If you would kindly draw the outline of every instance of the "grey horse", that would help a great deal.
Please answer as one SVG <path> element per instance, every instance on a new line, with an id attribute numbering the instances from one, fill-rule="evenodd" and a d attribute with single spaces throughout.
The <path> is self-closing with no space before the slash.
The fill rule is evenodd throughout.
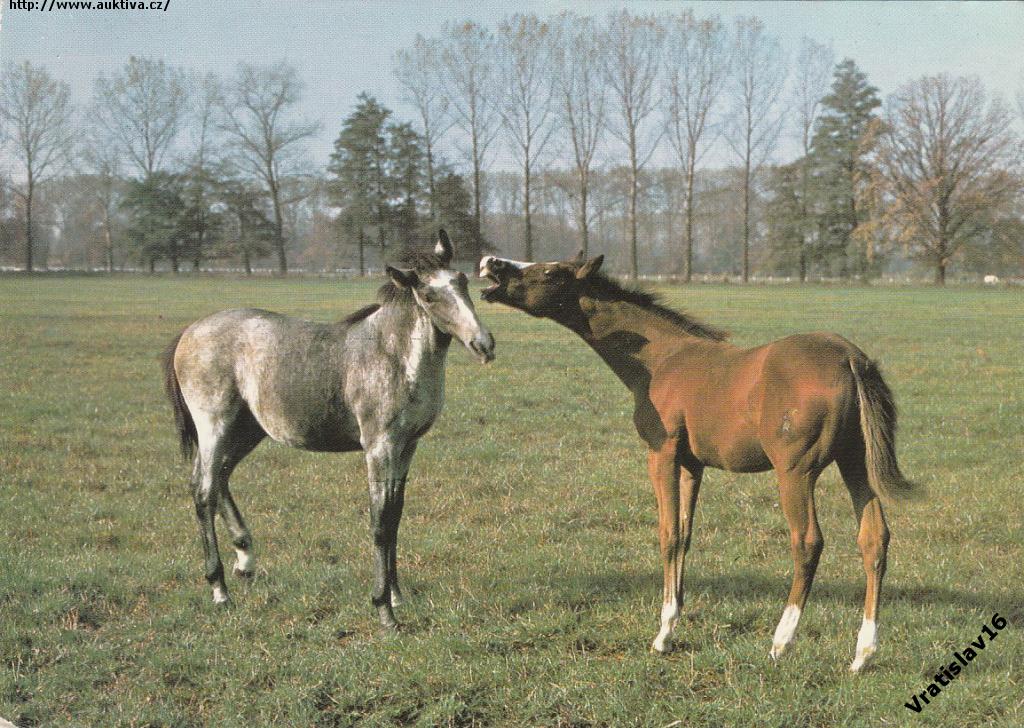
<path id="1" fill-rule="evenodd" d="M 401 600 L 396 567 L 397 533 L 403 507 L 406 478 L 419 438 L 429 430 L 443 406 L 445 357 L 454 335 L 483 363 L 494 359 L 494 339 L 475 314 L 465 274 L 449 268 L 454 250 L 443 229 L 432 253 L 415 255 L 410 269 L 385 268 L 390 280 L 381 287 L 376 303 L 332 324 L 313 323 L 258 309 L 238 309 L 219 312 L 191 324 L 172 342 L 164 357 L 165 386 L 173 407 L 183 454 L 188 458 L 195 454 L 191 483 L 205 556 L 205 575 L 217 604 L 228 599 L 213 517 L 219 512 L 230 532 L 237 557 L 234 572 L 243 577 L 253 576 L 253 539 L 229 490 L 228 479 L 236 465 L 267 436 L 292 447 L 319 452 L 364 451 L 368 470 L 371 530 L 375 557 L 375 582 L 371 599 L 385 628 L 397 628 L 392 606 Z"/>

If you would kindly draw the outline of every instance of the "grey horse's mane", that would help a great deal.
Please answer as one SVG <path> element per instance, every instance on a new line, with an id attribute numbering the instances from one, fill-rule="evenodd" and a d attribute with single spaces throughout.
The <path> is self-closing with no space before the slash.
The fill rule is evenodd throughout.
<path id="1" fill-rule="evenodd" d="M 377 291 L 377 303 L 367 305 L 342 319 L 338 324 L 346 327 L 356 324 L 376 312 L 381 306 L 390 304 L 411 305 L 414 301 L 411 289 L 397 286 L 389 278 Z M 417 250 L 408 250 L 395 264 L 403 268 L 410 268 L 421 274 L 426 274 L 446 267 L 446 265 L 435 253 Z"/>

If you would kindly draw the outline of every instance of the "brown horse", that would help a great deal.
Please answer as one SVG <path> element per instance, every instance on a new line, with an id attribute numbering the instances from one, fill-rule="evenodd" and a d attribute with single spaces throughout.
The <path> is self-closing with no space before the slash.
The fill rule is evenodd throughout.
<path id="1" fill-rule="evenodd" d="M 889 537 L 880 498 L 907 497 L 914 487 L 900 472 L 894 450 L 896 411 L 892 395 L 875 364 L 857 346 L 832 333 L 798 334 L 748 350 L 726 343 L 724 333 L 661 305 L 648 293 L 627 289 L 599 272 L 602 256 L 587 261 L 527 263 L 488 256 L 480 261 L 480 274 L 496 284 L 482 291 L 483 299 L 512 306 L 534 316 L 552 319 L 580 335 L 604 360 L 635 397 L 634 424 L 648 448 L 648 465 L 657 500 L 664 581 L 661 627 L 651 649 L 668 652 L 682 602 L 684 561 L 691 539 L 693 514 L 705 466 L 743 473 L 776 470 L 782 507 L 789 526 L 795 570 L 787 605 L 774 635 L 771 657 L 778 658 L 792 642 L 824 545 L 815 513 L 814 485 L 824 468 L 836 461 L 852 498 L 867 581 L 863 621 L 851 670 L 858 672 L 877 649 L 876 621 Z"/>

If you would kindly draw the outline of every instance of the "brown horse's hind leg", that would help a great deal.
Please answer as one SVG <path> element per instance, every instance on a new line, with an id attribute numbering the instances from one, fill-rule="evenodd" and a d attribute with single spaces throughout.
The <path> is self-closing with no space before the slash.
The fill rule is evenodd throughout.
<path id="1" fill-rule="evenodd" d="M 850 671 L 859 672 L 877 650 L 877 618 L 882 583 L 886 569 L 887 552 L 889 533 L 879 497 L 870 489 L 862 452 L 840 459 L 838 465 L 853 502 L 854 514 L 859 526 L 857 542 L 862 555 L 866 579 L 866 589 L 863 619 L 857 642 L 855 657 L 850 667 Z"/>
<path id="2" fill-rule="evenodd" d="M 659 521 L 659 537 L 664 570 L 663 599 L 659 632 L 652 644 L 652 651 L 663 653 L 670 651 L 672 633 L 678 620 L 683 597 L 683 581 L 686 553 L 690 545 L 693 515 L 700 485 L 703 467 L 696 462 L 679 465 L 678 439 L 673 438 L 665 442 L 660 450 L 650 450 L 648 458 L 649 473 L 658 503 Z"/>
<path id="3" fill-rule="evenodd" d="M 774 659 L 779 658 L 793 641 L 799 620 L 812 584 L 824 543 L 817 521 L 813 493 L 819 471 L 806 472 L 788 471 L 778 473 L 781 504 L 790 529 L 791 549 L 795 565 L 792 585 L 785 609 L 775 632 L 770 656 Z"/>

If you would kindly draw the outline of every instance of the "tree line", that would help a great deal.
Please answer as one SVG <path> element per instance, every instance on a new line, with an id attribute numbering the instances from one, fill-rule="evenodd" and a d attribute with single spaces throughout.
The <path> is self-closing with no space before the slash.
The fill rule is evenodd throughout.
<path id="1" fill-rule="evenodd" d="M 925 265 L 940 284 L 952 265 L 964 271 L 1024 273 L 1024 147 L 1014 128 L 1016 113 L 1024 120 L 1024 86 L 1014 109 L 986 93 L 980 79 L 939 74 L 909 81 L 884 100 L 852 59 L 835 60 L 829 47 L 804 38 L 792 59 L 757 18 L 741 17 L 730 23 L 691 12 L 641 16 L 622 9 L 601 19 L 566 12 L 544 20 L 532 14 L 511 14 L 493 30 L 472 21 L 447 26 L 437 37 L 418 36 L 392 60 L 411 118 L 403 121 L 366 91 L 338 130 L 333 152 L 322 172 L 308 160 L 308 145 L 321 126 L 298 116 L 303 84 L 289 64 L 241 65 L 227 78 L 198 74 L 151 59 L 131 57 L 120 70 L 97 77 L 88 107 L 74 110 L 67 85 L 32 63 L 7 65 L 0 81 L 0 134 L 11 166 L 0 185 L 0 257 L 29 270 L 51 258 L 78 266 L 171 268 L 268 264 L 284 275 L 291 264 L 307 269 L 348 268 L 362 273 L 401 246 L 425 241 L 440 223 L 457 234 L 467 261 L 490 249 L 527 259 L 601 250 L 621 273 L 668 274 L 689 282 L 695 274 L 764 275 L 869 279 L 887 270 Z M 787 136 L 800 151 L 793 162 L 777 162 Z"/>

